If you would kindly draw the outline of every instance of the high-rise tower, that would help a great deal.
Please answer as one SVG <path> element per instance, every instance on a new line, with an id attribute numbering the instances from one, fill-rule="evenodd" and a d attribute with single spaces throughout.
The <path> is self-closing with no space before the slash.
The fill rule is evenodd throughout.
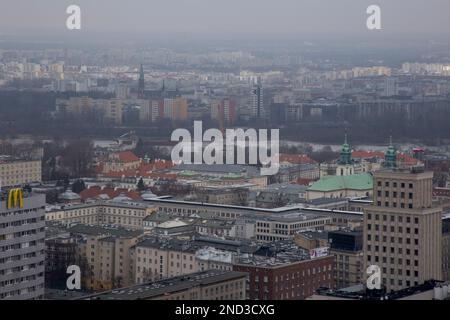
<path id="1" fill-rule="evenodd" d="M 138 96 L 140 99 L 144 98 L 145 84 L 145 80 L 143 66 L 141 63 L 140 68 L 139 76 L 138 87 Z"/>
<path id="2" fill-rule="evenodd" d="M 370 265 L 375 265 L 379 267 L 381 272 L 381 280 L 387 291 L 398 290 L 417 285 L 432 279 L 442 281 L 442 208 L 432 202 L 433 172 L 426 172 L 420 166 L 407 169 L 392 168 L 379 170 L 374 173 L 373 196 L 373 204 L 364 209 L 364 249 L 365 269 Z"/>

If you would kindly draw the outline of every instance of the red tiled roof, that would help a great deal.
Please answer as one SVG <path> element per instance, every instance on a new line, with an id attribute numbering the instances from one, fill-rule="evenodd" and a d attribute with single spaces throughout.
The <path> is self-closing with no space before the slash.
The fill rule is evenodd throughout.
<path id="1" fill-rule="evenodd" d="M 133 152 L 129 151 L 124 151 L 119 153 L 118 152 L 118 157 L 120 161 L 127 163 L 130 162 L 134 162 L 139 161 L 139 159 Z"/>
<path id="2" fill-rule="evenodd" d="M 384 152 L 376 151 L 369 151 L 360 150 L 356 151 L 352 151 L 352 158 L 357 159 L 363 159 L 376 158 L 383 159 L 384 157 Z M 418 164 L 419 160 L 416 159 L 407 154 L 403 153 L 398 153 L 397 156 L 397 161 L 401 163 L 408 164 Z"/>
<path id="3" fill-rule="evenodd" d="M 287 154 L 281 153 L 279 157 L 279 161 L 282 162 L 288 162 L 294 164 L 313 164 L 317 162 L 315 161 L 306 155 L 304 154 Z"/>
<path id="4" fill-rule="evenodd" d="M 433 196 L 450 197 L 450 188 L 434 188 L 433 191 Z"/>
<path id="5" fill-rule="evenodd" d="M 94 186 L 84 190 L 79 193 L 80 196 L 83 201 L 90 199 L 96 198 L 102 194 L 106 194 L 111 199 L 118 196 L 122 193 L 128 197 L 134 200 L 142 200 L 142 199 L 139 192 L 133 190 L 129 190 L 125 188 L 118 188 L 106 187 L 102 189 L 100 186 Z"/>
<path id="6" fill-rule="evenodd" d="M 154 173 L 154 171 L 166 169 L 173 167 L 173 163 L 171 161 L 157 160 L 151 163 L 140 163 L 139 167 L 135 169 L 124 170 L 120 171 L 111 171 L 107 173 L 102 174 L 102 176 L 107 177 L 115 178 L 126 177 L 149 177 L 149 174 Z"/>
<path id="7" fill-rule="evenodd" d="M 420 161 L 414 158 L 407 154 L 401 153 L 399 154 L 397 154 L 397 161 L 401 163 L 407 164 L 411 164 L 414 165 L 419 163 Z"/>
<path id="8" fill-rule="evenodd" d="M 379 158 L 384 158 L 384 153 L 379 151 L 373 151 L 355 150 L 357 151 L 352 151 L 352 158 L 360 159 Z"/>
<path id="9" fill-rule="evenodd" d="M 313 182 L 317 180 L 312 179 L 302 178 L 298 178 L 296 182 L 296 184 L 308 186 Z"/>

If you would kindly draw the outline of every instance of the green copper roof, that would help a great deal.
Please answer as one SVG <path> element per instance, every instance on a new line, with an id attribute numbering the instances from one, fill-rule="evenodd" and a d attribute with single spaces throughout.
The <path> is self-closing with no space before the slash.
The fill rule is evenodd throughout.
<path id="1" fill-rule="evenodd" d="M 184 170 L 180 172 L 179 175 L 182 176 L 194 176 L 198 174 L 192 171 L 186 170 Z"/>
<path id="2" fill-rule="evenodd" d="M 367 173 L 363 173 L 359 174 L 343 176 L 326 176 L 317 181 L 311 185 L 308 189 L 308 191 L 314 191 L 325 192 L 344 189 L 359 190 L 365 190 L 372 189 L 373 185 L 373 178 L 371 174 Z"/>
<path id="3" fill-rule="evenodd" d="M 236 173 L 231 173 L 231 172 L 221 177 L 224 179 L 240 179 L 244 176 L 242 174 Z"/>

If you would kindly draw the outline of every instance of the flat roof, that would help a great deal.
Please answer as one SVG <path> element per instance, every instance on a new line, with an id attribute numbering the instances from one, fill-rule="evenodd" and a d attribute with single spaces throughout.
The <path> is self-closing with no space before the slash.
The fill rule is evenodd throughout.
<path id="1" fill-rule="evenodd" d="M 217 283 L 244 278 L 248 275 L 244 272 L 213 270 L 205 271 L 162 280 L 151 283 L 147 283 L 91 295 L 79 298 L 76 300 L 144 300 L 153 298 L 164 295 L 170 296 L 169 295 L 177 292 L 184 291 L 197 286 L 202 287 Z"/>

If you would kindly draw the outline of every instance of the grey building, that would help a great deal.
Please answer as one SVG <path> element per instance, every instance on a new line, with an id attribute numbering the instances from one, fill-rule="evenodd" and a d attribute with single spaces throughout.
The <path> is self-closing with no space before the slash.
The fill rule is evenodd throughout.
<path id="1" fill-rule="evenodd" d="M 15 194 L 14 191 L 4 190 L 0 194 L 0 300 L 5 299 L 12 300 L 39 299 L 43 298 L 44 293 L 45 249 L 45 245 L 44 241 L 45 237 L 45 195 L 23 193 L 23 202 L 21 203 L 21 197 L 20 193 Z M 10 199 L 10 192 L 14 194 Z"/>

